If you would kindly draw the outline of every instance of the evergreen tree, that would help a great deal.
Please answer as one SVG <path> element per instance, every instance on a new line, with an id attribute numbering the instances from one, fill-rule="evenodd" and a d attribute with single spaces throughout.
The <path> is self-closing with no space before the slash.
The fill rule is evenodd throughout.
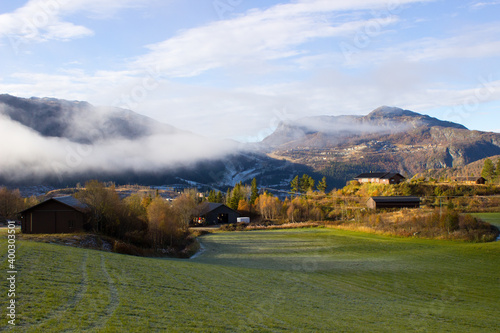
<path id="1" fill-rule="evenodd" d="M 222 192 L 218 191 L 217 193 L 215 202 L 218 203 L 223 203 L 223 199 Z"/>
<path id="2" fill-rule="evenodd" d="M 481 174 L 481 176 L 488 180 L 494 179 L 493 178 L 495 174 L 495 167 L 492 161 L 489 158 L 485 160 L 483 168 Z"/>
<path id="3" fill-rule="evenodd" d="M 300 192 L 305 193 L 314 188 L 314 179 L 308 175 L 304 173 L 299 182 L 299 186 Z"/>
<path id="4" fill-rule="evenodd" d="M 299 176 L 297 175 L 291 182 L 291 192 L 296 193 L 298 193 L 300 185 Z"/>
<path id="5" fill-rule="evenodd" d="M 253 178 L 252 182 L 251 183 L 251 189 L 250 204 L 253 205 L 258 197 L 259 196 L 258 191 L 256 178 Z"/>
<path id="6" fill-rule="evenodd" d="M 321 191 L 319 192 L 325 193 L 327 187 L 326 178 L 327 177 L 323 177 L 321 181 L 318 183 L 317 187 L 318 191 Z"/>
<path id="7" fill-rule="evenodd" d="M 216 202 L 216 195 L 215 190 L 211 190 L 209 193 L 208 197 L 207 201 L 208 199 L 208 202 Z"/>
<path id="8" fill-rule="evenodd" d="M 231 195 L 231 189 L 228 188 L 225 199 L 225 204 L 229 206 L 230 206 L 231 198 L 232 200 Z"/>
<path id="9" fill-rule="evenodd" d="M 243 199 L 243 193 L 241 187 L 242 187 L 242 183 L 241 182 L 236 184 L 232 191 L 228 206 L 233 209 L 236 210 L 238 209 L 239 201 Z"/>
<path id="10" fill-rule="evenodd" d="M 495 176 L 496 180 L 499 181 L 500 179 L 500 158 L 499 158 L 496 165 Z"/>

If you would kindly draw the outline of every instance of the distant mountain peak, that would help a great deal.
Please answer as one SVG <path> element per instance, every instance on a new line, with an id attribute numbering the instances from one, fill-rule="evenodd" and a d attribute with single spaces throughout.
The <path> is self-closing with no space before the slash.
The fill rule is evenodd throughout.
<path id="1" fill-rule="evenodd" d="M 44 97 L 45 98 L 32 97 L 28 99 L 13 96 L 6 94 L 0 94 L 0 114 L 33 130 L 46 137 L 62 137 L 74 142 L 90 144 L 103 139 L 135 139 L 148 136 L 157 133 L 179 133 L 177 129 L 169 125 L 158 122 L 148 117 L 135 113 L 130 110 L 113 107 L 96 107 L 84 101 L 71 101 L 60 99 Z"/>
<path id="2" fill-rule="evenodd" d="M 441 120 L 427 115 L 418 113 L 413 111 L 403 109 L 396 107 L 385 106 L 381 106 L 370 113 L 363 118 L 373 121 L 377 121 L 381 120 L 386 121 L 396 121 L 402 123 L 406 123 L 411 124 L 413 128 L 422 126 L 435 127 L 435 126 L 452 128 L 461 129 L 467 129 L 466 127 L 460 124 L 448 121 Z"/>
<path id="3" fill-rule="evenodd" d="M 416 117 L 422 116 L 421 114 L 411 111 L 402 109 L 397 107 L 386 106 L 382 106 L 374 110 L 369 114 L 368 113 L 367 117 L 399 117 L 403 116 Z"/>

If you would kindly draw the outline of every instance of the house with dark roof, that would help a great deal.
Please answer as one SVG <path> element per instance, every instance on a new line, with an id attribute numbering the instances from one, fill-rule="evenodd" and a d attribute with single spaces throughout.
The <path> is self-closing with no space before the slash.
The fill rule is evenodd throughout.
<path id="1" fill-rule="evenodd" d="M 361 183 L 369 183 L 390 184 L 399 184 L 403 182 L 406 178 L 398 173 L 380 172 L 378 173 L 363 173 L 355 177 L 354 179 Z"/>
<path id="2" fill-rule="evenodd" d="M 241 216 L 238 212 L 223 204 L 219 203 L 213 203 L 204 203 L 198 219 L 196 224 L 209 225 L 213 225 L 226 224 L 237 223 L 237 218 Z"/>
<path id="3" fill-rule="evenodd" d="M 486 180 L 487 181 L 484 177 L 476 177 L 470 176 L 468 177 L 456 177 L 452 178 L 453 181 L 458 183 L 471 184 L 486 184 Z"/>
<path id="4" fill-rule="evenodd" d="M 371 197 L 367 202 L 367 207 L 371 209 L 379 209 L 400 208 L 420 208 L 420 198 L 411 196 L 377 196 L 375 197 Z"/>
<path id="5" fill-rule="evenodd" d="M 22 232 L 28 234 L 42 234 L 65 233 L 70 233 L 81 232 L 90 230 L 90 226 L 87 221 L 86 211 L 87 206 L 71 196 L 58 197 L 51 198 L 40 203 L 21 212 L 20 211 Z"/>

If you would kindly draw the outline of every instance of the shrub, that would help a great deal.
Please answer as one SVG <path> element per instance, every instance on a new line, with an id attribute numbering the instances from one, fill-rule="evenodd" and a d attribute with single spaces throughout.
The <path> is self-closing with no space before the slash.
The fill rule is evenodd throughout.
<path id="1" fill-rule="evenodd" d="M 116 240 L 113 245 L 113 252 L 123 254 L 138 256 L 143 256 L 145 255 L 144 250 L 136 246 L 120 241 Z"/>

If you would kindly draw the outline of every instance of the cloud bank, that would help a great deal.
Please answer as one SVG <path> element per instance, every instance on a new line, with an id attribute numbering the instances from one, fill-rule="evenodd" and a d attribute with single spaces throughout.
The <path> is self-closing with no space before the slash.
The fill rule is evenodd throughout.
<path id="1" fill-rule="evenodd" d="M 102 134 L 102 129 L 95 124 L 105 124 L 112 118 L 93 112 L 85 112 L 86 123 L 80 124 L 70 117 L 65 120 L 70 123 L 68 128 L 81 132 L 71 138 L 43 136 L 38 132 L 4 115 L 0 110 L 0 167 L 0 174 L 9 181 L 40 180 L 49 177 L 60 182 L 79 174 L 88 174 L 99 175 L 100 173 L 117 174 L 128 172 L 140 173 L 161 172 L 189 167 L 201 161 L 215 160 L 238 151 L 239 147 L 234 141 L 208 139 L 183 131 L 179 131 L 164 125 L 152 126 L 150 133 L 129 138 L 111 133 Z M 92 139 L 92 143 L 80 143 L 83 132 L 87 132 L 87 137 Z"/>

